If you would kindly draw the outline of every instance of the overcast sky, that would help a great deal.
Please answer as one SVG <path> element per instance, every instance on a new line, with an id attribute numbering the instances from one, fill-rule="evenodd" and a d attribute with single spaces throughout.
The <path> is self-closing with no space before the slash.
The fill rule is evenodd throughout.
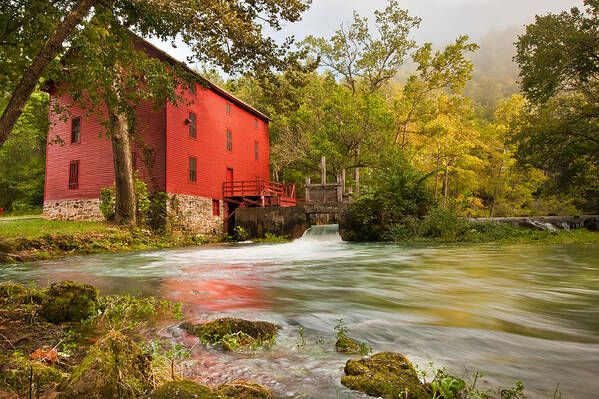
<path id="1" fill-rule="evenodd" d="M 400 0 L 400 6 L 409 11 L 411 15 L 422 17 L 420 29 L 414 33 L 414 38 L 419 42 L 431 41 L 439 46 L 454 40 L 459 35 L 468 34 L 475 40 L 494 30 L 499 31 L 515 26 L 521 26 L 533 21 L 536 14 L 544 14 L 566 10 L 574 6 L 582 6 L 584 0 Z M 388 2 L 384 0 L 313 0 L 311 8 L 304 15 L 302 21 L 286 25 L 282 31 L 273 34 L 278 40 L 293 34 L 298 41 L 310 34 L 318 36 L 329 37 L 340 24 L 351 20 L 353 10 L 373 20 L 373 10 L 384 8 Z M 152 42 L 179 60 L 185 61 L 188 51 L 183 45 L 173 48 L 168 43 Z"/>

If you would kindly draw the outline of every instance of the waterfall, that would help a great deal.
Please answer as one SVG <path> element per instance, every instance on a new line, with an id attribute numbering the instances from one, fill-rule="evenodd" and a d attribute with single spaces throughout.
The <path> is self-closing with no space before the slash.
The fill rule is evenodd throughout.
<path id="1" fill-rule="evenodd" d="M 314 225 L 305 231 L 303 235 L 299 240 L 302 241 L 335 242 L 341 242 L 342 239 L 339 233 L 339 224 L 331 224 L 329 225 Z"/>

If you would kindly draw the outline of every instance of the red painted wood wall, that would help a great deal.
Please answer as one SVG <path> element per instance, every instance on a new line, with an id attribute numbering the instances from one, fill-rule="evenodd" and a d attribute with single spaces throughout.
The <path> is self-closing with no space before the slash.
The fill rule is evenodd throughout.
<path id="1" fill-rule="evenodd" d="M 225 94 L 198 86 L 195 96 L 188 94 L 193 103 L 174 106 L 170 103 L 160 110 L 153 109 L 151 103 L 143 103 L 138 108 L 136 119 L 138 134 L 146 148 L 150 149 L 152 164 L 151 170 L 146 168 L 141 146 L 135 145 L 134 163 L 142 178 L 150 188 L 171 193 L 193 195 L 222 200 L 222 183 L 226 180 L 227 168 L 233 169 L 235 180 L 269 179 L 269 156 L 268 123 Z M 105 114 L 88 116 L 76 104 L 71 108 L 72 118 L 81 117 L 80 143 L 71 143 L 71 119 L 64 121 L 51 112 L 46 169 L 45 201 L 99 198 L 101 188 L 113 185 L 114 179 L 111 142 L 105 135 Z M 70 161 L 80 161 L 78 189 L 68 189 Z M 185 123 L 190 111 L 197 115 L 197 131 L 196 138 L 189 137 L 189 126 Z M 197 182 L 189 182 L 189 157 L 197 158 Z M 51 93 L 51 99 L 63 106 L 71 105 L 69 98 Z M 227 151 L 227 130 L 232 131 L 232 151 Z M 255 160 L 255 145 L 257 141 L 259 152 L 258 160 Z M 64 144 L 52 144 L 58 136 Z M 227 114 L 227 104 L 231 104 L 231 112 Z"/>
<path id="2" fill-rule="evenodd" d="M 166 168 L 167 172 L 166 189 L 168 193 L 186 194 L 222 200 L 222 183 L 226 181 L 228 169 L 233 169 L 234 180 L 239 181 L 260 179 L 269 180 L 269 156 L 268 123 L 224 98 L 213 91 L 199 86 L 195 95 L 190 98 L 195 102 L 188 106 L 179 106 L 167 105 L 167 133 L 166 137 L 167 157 Z M 195 138 L 189 137 L 189 125 L 184 122 L 189 116 L 189 112 L 195 113 L 197 120 L 197 133 Z M 197 182 L 190 182 L 188 170 L 190 157 L 197 158 Z M 227 151 L 227 129 L 232 132 L 232 151 Z M 255 142 L 258 142 L 259 156 L 256 162 L 254 148 Z M 231 113 L 227 114 L 227 104 L 231 104 Z"/>

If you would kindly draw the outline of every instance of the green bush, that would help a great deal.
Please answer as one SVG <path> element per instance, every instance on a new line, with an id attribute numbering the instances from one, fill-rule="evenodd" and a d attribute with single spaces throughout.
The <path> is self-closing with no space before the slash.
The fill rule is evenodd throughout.
<path id="1" fill-rule="evenodd" d="M 138 218 L 141 222 L 145 221 L 148 215 L 152 200 L 151 195 L 148 190 L 147 185 L 144 181 L 138 178 L 138 171 L 135 171 L 134 186 L 136 201 L 136 210 Z M 114 218 L 115 210 L 115 203 L 116 193 L 115 186 L 113 185 L 109 187 L 101 189 L 101 194 L 100 211 L 106 220 L 111 220 Z"/>
<path id="2" fill-rule="evenodd" d="M 147 225 L 155 232 L 162 234 L 166 233 L 167 221 L 167 202 L 169 198 L 167 194 L 159 191 L 153 191 L 149 196 L 149 203 L 146 221 Z"/>
<path id="3" fill-rule="evenodd" d="M 458 217 L 457 213 L 451 209 L 444 207 L 436 207 L 420 222 L 419 233 L 420 237 L 435 238 L 440 238 L 448 240 L 453 240 L 465 234 L 468 230 L 470 226 L 469 222 Z"/>
<path id="4" fill-rule="evenodd" d="M 417 219 L 427 214 L 429 210 L 435 203 L 432 192 L 426 182 L 428 176 L 417 171 L 406 162 L 402 162 L 401 166 L 391 169 L 386 169 L 378 175 L 374 185 L 365 189 L 364 194 L 348 206 L 344 216 L 344 228 L 346 238 L 352 241 L 394 241 L 413 235 L 416 229 Z"/>

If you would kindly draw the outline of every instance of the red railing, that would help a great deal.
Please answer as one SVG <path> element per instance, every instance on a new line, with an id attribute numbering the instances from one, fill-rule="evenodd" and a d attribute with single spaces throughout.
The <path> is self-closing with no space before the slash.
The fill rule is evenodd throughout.
<path id="1" fill-rule="evenodd" d="M 264 180 L 254 180 L 250 181 L 236 181 L 223 183 L 223 197 L 239 197 L 258 196 L 279 197 L 283 200 L 295 200 L 295 184 L 278 183 Z"/>

